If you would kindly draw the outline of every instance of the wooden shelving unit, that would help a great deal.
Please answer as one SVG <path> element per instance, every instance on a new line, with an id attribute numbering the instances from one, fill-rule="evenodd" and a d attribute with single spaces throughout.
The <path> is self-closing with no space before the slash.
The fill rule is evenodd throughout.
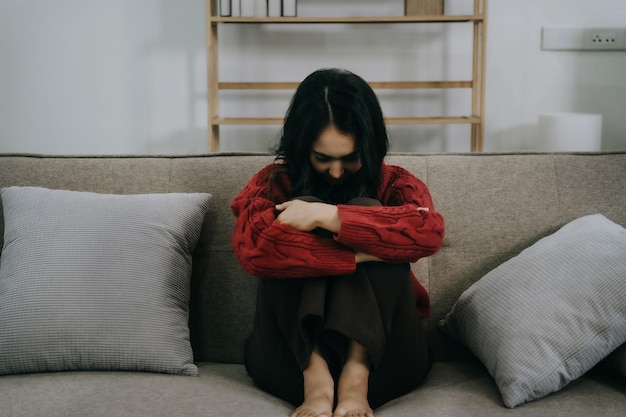
<path id="1" fill-rule="evenodd" d="M 217 0 L 207 0 L 207 43 L 209 152 L 219 152 L 219 129 L 221 125 L 280 125 L 284 118 L 246 118 L 242 117 L 222 118 L 219 114 L 219 91 L 224 90 L 294 90 L 299 83 L 293 82 L 220 82 L 218 74 L 218 24 L 271 24 L 283 23 L 314 24 L 347 23 L 354 24 L 437 23 L 473 22 L 473 46 L 472 79 L 453 81 L 367 81 L 375 89 L 432 89 L 465 88 L 472 90 L 471 114 L 466 116 L 414 117 L 390 117 L 385 119 L 387 124 L 471 124 L 471 151 L 480 153 L 483 149 L 485 63 L 486 21 L 487 0 L 474 0 L 474 15 L 396 16 L 364 17 L 222 17 L 218 15 Z"/>

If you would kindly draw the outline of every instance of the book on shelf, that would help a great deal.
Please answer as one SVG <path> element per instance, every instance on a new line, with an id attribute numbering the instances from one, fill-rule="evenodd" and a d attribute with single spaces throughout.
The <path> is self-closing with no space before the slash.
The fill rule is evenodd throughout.
<path id="1" fill-rule="evenodd" d="M 297 17 L 297 0 L 219 0 L 219 15 L 227 17 L 277 17 L 281 16 L 292 17 Z"/>
<path id="2" fill-rule="evenodd" d="M 241 16 L 244 17 L 254 17 L 255 15 L 255 4 L 256 0 L 240 0 L 240 6 Z"/>
<path id="3" fill-rule="evenodd" d="M 255 0 L 255 16 L 258 17 L 267 17 L 268 15 L 268 0 Z"/>
<path id="4" fill-rule="evenodd" d="M 231 16 L 234 17 L 240 17 L 241 15 L 241 0 L 231 0 Z"/>
<path id="5" fill-rule="evenodd" d="M 297 0 L 282 0 L 282 15 L 286 17 L 293 17 L 297 16 Z"/>
<path id="6" fill-rule="evenodd" d="M 268 0 L 267 5 L 268 3 L 268 11 L 267 15 L 270 17 L 280 17 L 282 14 L 282 0 Z"/>
<path id="7" fill-rule="evenodd" d="M 219 12 L 220 16 L 231 16 L 231 0 L 220 0 L 219 3 Z"/>
<path id="8" fill-rule="evenodd" d="M 444 15 L 444 0 L 404 0 L 405 4 L 405 15 Z"/>

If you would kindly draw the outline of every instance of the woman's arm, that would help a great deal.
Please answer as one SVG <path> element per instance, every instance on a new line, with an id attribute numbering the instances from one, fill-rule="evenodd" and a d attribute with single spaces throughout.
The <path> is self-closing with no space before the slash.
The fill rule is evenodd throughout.
<path id="1" fill-rule="evenodd" d="M 382 207 L 363 207 L 348 205 L 338 205 L 338 214 L 341 220 L 341 229 L 335 237 L 336 241 L 356 250 L 389 262 L 414 262 L 420 258 L 432 255 L 439 250 L 443 242 L 444 234 L 444 221 L 442 216 L 435 211 L 429 190 L 423 182 L 402 168 L 386 166 L 387 170 L 392 172 L 380 192 Z"/>
<path id="2" fill-rule="evenodd" d="M 275 206 L 281 213 L 277 219 L 280 222 L 302 231 L 311 231 L 318 228 L 321 228 L 333 233 L 338 233 L 341 225 L 341 220 L 339 216 L 337 206 L 329 204 L 313 202 L 307 202 L 299 200 L 294 200 Z M 381 262 L 381 258 L 361 252 L 357 251 L 354 254 L 356 263 L 367 262 Z"/>
<path id="3" fill-rule="evenodd" d="M 262 278 L 291 278 L 348 274 L 353 272 L 356 268 L 354 251 L 330 238 L 299 230 L 279 221 L 276 217 L 276 205 L 267 198 L 267 187 L 272 167 L 270 166 L 257 173 L 231 203 L 231 209 L 236 217 L 235 226 L 232 239 L 232 246 L 237 257 L 244 268 L 253 275 Z"/>
<path id="4" fill-rule="evenodd" d="M 386 166 L 387 173 L 393 178 L 387 178 L 387 184 L 382 184 L 383 206 L 334 205 L 317 202 L 294 200 L 275 206 L 281 212 L 277 219 L 281 223 L 306 233 L 320 227 L 335 234 L 335 240 L 355 250 L 356 254 L 355 262 L 377 261 L 400 262 L 414 262 L 420 258 L 434 254 L 441 246 L 444 234 L 444 224 L 442 216 L 434 210 L 431 196 L 425 184 L 403 168 Z"/>

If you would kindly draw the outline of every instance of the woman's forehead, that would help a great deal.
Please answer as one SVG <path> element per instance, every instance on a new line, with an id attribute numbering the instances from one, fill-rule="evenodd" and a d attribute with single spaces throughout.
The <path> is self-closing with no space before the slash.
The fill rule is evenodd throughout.
<path id="1" fill-rule="evenodd" d="M 329 157 L 340 158 L 344 157 L 357 151 L 356 146 L 356 141 L 352 135 L 347 135 L 338 131 L 334 126 L 328 126 L 320 135 L 313 144 L 312 151 Z"/>

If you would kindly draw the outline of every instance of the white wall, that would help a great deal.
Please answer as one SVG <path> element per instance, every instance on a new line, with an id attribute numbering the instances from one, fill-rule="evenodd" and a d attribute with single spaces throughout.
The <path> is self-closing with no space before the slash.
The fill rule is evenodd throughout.
<path id="1" fill-rule="evenodd" d="M 602 148 L 608 150 L 626 149 L 626 51 L 587 52 L 567 51 L 541 51 L 541 26 L 626 27 L 626 3 L 622 0 L 491 0 L 489 11 L 486 104 L 486 147 L 491 150 L 521 149 L 525 150 L 542 149 L 542 144 L 538 143 L 537 116 L 542 113 L 559 112 L 577 112 L 598 113 L 603 115 Z"/>
<path id="2" fill-rule="evenodd" d="M 136 153 L 181 153 L 206 151 L 206 116 L 202 106 L 206 107 L 206 65 L 204 19 L 204 0 L 0 0 L 0 151 L 6 152 L 123 154 Z"/>
<path id="3" fill-rule="evenodd" d="M 204 0 L 0 0 L 0 152 L 64 153 L 69 154 L 194 153 L 207 152 Z M 540 51 L 541 26 L 626 26 L 626 3 L 622 0 L 493 0 L 489 1 L 485 136 L 486 150 L 541 150 L 542 144 L 537 142 L 537 115 L 557 111 L 602 113 L 604 119 L 602 145 L 607 150 L 626 149 L 626 52 L 574 52 Z M 370 80 L 439 79 L 469 79 L 471 24 L 404 25 L 220 25 L 220 78 L 224 81 L 299 80 L 318 67 L 345 66 Z M 378 91 L 387 116 L 469 113 L 468 91 L 425 91 L 412 92 Z M 420 126 L 389 126 L 394 151 L 469 151 L 469 126 Z M 402 0 L 299 0 L 299 15 L 402 14 Z M 284 115 L 291 93 L 222 92 L 222 115 Z M 278 127 L 226 127 L 222 128 L 223 151 L 267 150 L 278 134 Z M 453 12 L 471 12 L 471 0 L 447 0 L 446 7 Z"/>

